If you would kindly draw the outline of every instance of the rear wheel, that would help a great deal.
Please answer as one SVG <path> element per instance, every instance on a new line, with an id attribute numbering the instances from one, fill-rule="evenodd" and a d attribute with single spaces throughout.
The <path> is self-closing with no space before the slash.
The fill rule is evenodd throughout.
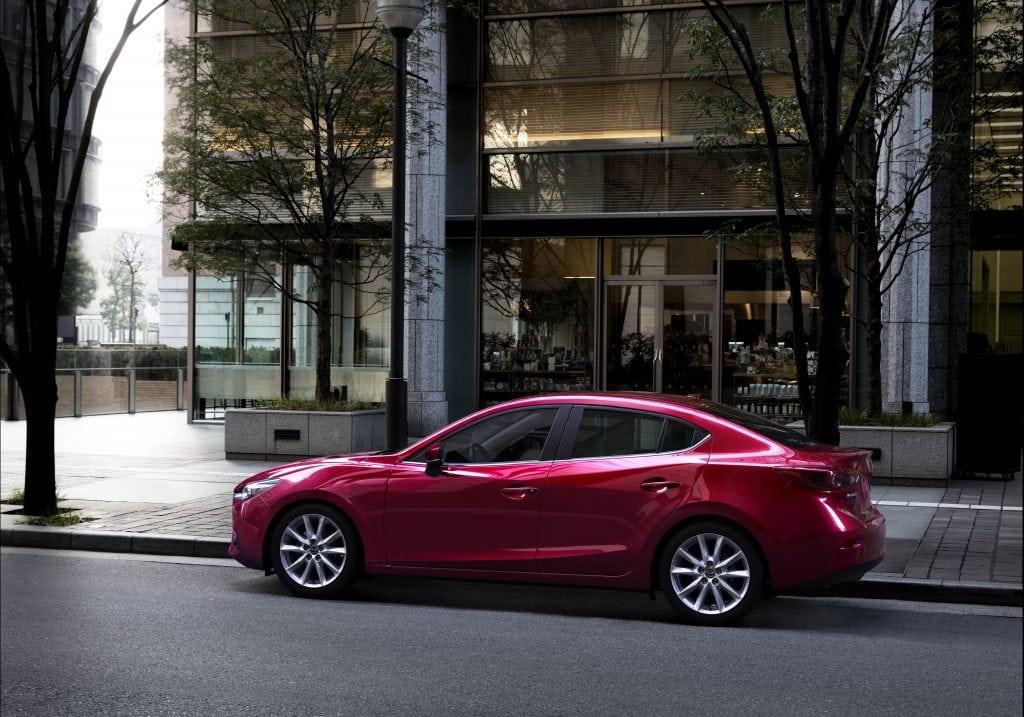
<path id="1" fill-rule="evenodd" d="M 346 517 L 339 511 L 328 506 L 317 504 L 298 505 L 286 512 L 278 522 L 271 540 L 272 559 L 276 573 L 283 584 L 294 594 L 305 597 L 328 597 L 338 595 L 355 581 L 359 561 L 358 546 L 354 529 Z"/>
<path id="2" fill-rule="evenodd" d="M 726 524 L 707 522 L 688 526 L 677 533 L 668 541 L 659 561 L 659 578 L 662 589 L 673 608 L 688 622 L 706 625 L 722 625 L 734 622 L 744 615 L 761 597 L 764 583 L 763 568 L 759 554 L 752 541 L 739 531 Z"/>

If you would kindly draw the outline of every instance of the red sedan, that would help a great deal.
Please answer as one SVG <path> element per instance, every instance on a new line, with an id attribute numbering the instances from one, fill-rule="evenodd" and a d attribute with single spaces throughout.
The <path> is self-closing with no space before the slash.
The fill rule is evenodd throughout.
<path id="1" fill-rule="evenodd" d="M 763 595 L 805 585 L 855 581 L 884 557 L 885 519 L 870 501 L 870 459 L 867 451 L 826 446 L 756 416 L 711 402 L 669 395 L 604 393 L 531 397 L 491 407 L 460 420 L 400 452 L 326 457 L 276 467 L 243 481 L 235 488 L 230 555 L 247 566 L 272 572 L 297 596 L 327 596 L 342 593 L 362 573 L 443 576 L 662 591 L 686 621 L 716 625 L 738 619 Z"/>

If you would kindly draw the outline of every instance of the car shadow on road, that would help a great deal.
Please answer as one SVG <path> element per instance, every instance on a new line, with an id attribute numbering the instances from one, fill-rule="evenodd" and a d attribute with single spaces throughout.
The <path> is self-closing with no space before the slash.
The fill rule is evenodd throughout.
<path id="1" fill-rule="evenodd" d="M 521 613 L 555 616 L 598 618 L 656 623 L 678 623 L 677 616 L 660 593 L 652 601 L 647 593 L 617 590 L 395 576 L 362 577 L 345 597 L 328 603 L 358 602 L 364 604 L 374 604 Z M 866 636 L 887 634 L 903 612 L 879 603 L 821 598 L 782 596 L 758 603 L 738 624 L 744 628 L 810 631 L 853 631 Z M 275 578 L 249 578 L 236 584 L 238 590 L 295 599 Z"/>

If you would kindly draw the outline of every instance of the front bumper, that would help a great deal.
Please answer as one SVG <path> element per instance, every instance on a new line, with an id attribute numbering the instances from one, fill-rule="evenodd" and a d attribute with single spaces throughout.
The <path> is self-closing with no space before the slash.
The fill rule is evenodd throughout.
<path id="1" fill-rule="evenodd" d="M 263 514 L 267 508 L 259 495 L 246 501 L 234 504 L 232 510 L 232 534 L 228 552 L 229 556 L 233 558 L 246 567 L 264 570 L 263 551 L 264 534 L 262 526 L 266 524 Z"/>

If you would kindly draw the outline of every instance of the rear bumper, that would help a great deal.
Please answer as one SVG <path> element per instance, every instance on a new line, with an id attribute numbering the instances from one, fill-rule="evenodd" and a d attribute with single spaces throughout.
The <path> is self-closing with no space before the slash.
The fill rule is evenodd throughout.
<path id="1" fill-rule="evenodd" d="M 870 520 L 861 520 L 849 514 L 830 510 L 830 527 L 813 538 L 807 538 L 785 548 L 784 557 L 772 566 L 773 589 L 779 591 L 800 587 L 830 585 L 857 581 L 867 572 L 879 564 L 885 556 L 885 518 L 873 507 Z"/>
<path id="2" fill-rule="evenodd" d="M 799 589 L 810 588 L 822 588 L 851 583 L 855 583 L 861 580 L 865 574 L 878 565 L 882 560 L 884 556 L 860 564 L 846 568 L 824 578 L 797 586 Z"/>

